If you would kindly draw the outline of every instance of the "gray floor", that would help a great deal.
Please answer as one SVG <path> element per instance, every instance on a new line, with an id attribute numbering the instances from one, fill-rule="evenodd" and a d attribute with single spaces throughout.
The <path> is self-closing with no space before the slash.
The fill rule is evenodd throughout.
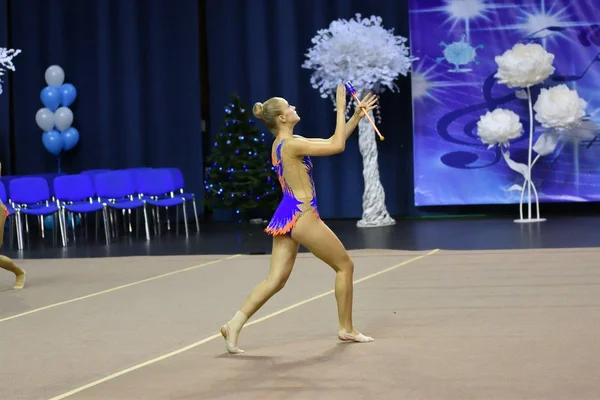
<path id="1" fill-rule="evenodd" d="M 427 253 L 385 250 L 351 251 L 356 263 L 356 280 L 369 277 L 355 285 L 355 323 L 358 329 L 377 338 L 373 344 L 343 345 L 336 338 L 337 319 L 333 293 L 314 298 L 333 289 L 333 272 L 309 254 L 301 254 L 288 285 L 251 320 L 283 311 L 244 329 L 240 345 L 248 353 L 234 357 L 225 354 L 222 338 L 211 339 L 268 270 L 268 256 L 243 256 L 192 268 L 225 256 L 184 256 L 43 260 L 22 260 L 29 277 L 27 289 L 11 292 L 10 274 L 0 274 L 0 399 L 100 399 L 104 400 L 205 399 L 382 399 L 404 400 L 533 399 L 597 400 L 600 389 L 600 348 L 597 337 L 600 330 L 600 250 L 596 248 L 570 249 L 471 251 L 442 251 L 376 275 L 372 275 Z M 195 347 L 163 359 L 157 358 L 195 343 Z M 88 384 L 93 385 L 68 397 L 56 397 Z"/>

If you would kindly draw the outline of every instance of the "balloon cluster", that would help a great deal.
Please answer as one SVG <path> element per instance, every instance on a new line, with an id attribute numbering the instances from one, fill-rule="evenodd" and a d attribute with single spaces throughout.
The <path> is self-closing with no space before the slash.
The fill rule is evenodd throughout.
<path id="1" fill-rule="evenodd" d="M 47 151 L 58 157 L 62 151 L 68 151 L 75 147 L 79 140 L 79 132 L 75 128 L 71 126 L 73 122 L 73 114 L 69 107 L 73 104 L 77 96 L 76 88 L 71 83 L 64 83 L 65 77 L 63 69 L 60 66 L 54 65 L 48 68 L 45 73 L 45 80 L 48 86 L 41 90 L 40 98 L 45 108 L 39 109 L 36 114 L 36 123 L 43 131 L 42 142 Z"/>

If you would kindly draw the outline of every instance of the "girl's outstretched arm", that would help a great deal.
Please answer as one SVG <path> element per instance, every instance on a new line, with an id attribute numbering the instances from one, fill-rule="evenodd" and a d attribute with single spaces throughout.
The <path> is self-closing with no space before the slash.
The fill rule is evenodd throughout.
<path id="1" fill-rule="evenodd" d="M 344 85 L 340 84 L 337 88 L 336 99 L 337 116 L 336 121 L 336 128 L 333 135 L 329 140 L 313 141 L 299 137 L 295 137 L 286 143 L 286 151 L 293 156 L 324 156 L 336 154 L 343 152 L 345 148 L 345 143 L 347 138 L 346 133 L 346 124 L 344 111 L 346 107 L 346 91 Z"/>

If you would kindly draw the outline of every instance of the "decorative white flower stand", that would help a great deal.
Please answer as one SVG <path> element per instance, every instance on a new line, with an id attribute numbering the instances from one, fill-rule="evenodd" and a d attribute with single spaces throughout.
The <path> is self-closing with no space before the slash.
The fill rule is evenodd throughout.
<path id="1" fill-rule="evenodd" d="M 522 224 L 529 223 L 542 222 L 547 220 L 544 218 L 529 218 L 525 219 L 517 219 L 513 221 L 516 223 L 524 223 Z"/>
<path id="2" fill-rule="evenodd" d="M 529 132 L 528 161 L 524 184 L 521 190 L 521 196 L 519 208 L 520 212 L 520 218 L 513 221 L 516 223 L 533 223 L 546 221 L 546 219 L 540 217 L 540 211 L 538 194 L 534 184 L 533 185 L 531 173 L 533 166 L 539 158 L 539 156 L 532 162 L 533 143 L 534 121 L 532 100 L 530 87 L 527 87 L 527 93 L 529 109 L 529 117 L 530 123 Z M 528 213 L 527 218 L 523 218 L 523 200 L 526 184 L 528 189 Z M 532 218 L 532 189 L 535 195 L 535 201 L 537 214 L 537 218 Z"/>
<path id="3" fill-rule="evenodd" d="M 310 79 L 312 87 L 319 90 L 322 98 L 330 98 L 335 106 L 335 95 L 337 86 L 344 81 L 353 81 L 358 91 L 371 88 L 375 94 L 387 90 L 394 92 L 398 89 L 394 82 L 399 75 L 408 76 L 412 62 L 418 59 L 411 56 L 407 45 L 408 39 L 394 34 L 393 29 L 385 29 L 382 24 L 382 18 L 378 16 L 363 18 L 358 12 L 353 19 L 338 19 L 330 23 L 328 28 L 318 30 L 311 41 L 313 45 L 308 50 L 302 67 L 313 70 Z M 357 223 L 357 227 L 379 227 L 393 225 L 397 222 L 389 216 L 385 203 L 385 194 L 380 181 L 377 158 L 376 135 L 368 120 L 359 122 L 359 146 L 363 161 L 364 190 L 362 219 Z M 340 62 L 340 60 L 353 60 L 350 62 Z"/>
<path id="4" fill-rule="evenodd" d="M 364 118 L 360 120 L 358 127 L 359 141 L 359 149 L 363 159 L 363 168 L 364 188 L 362 204 L 363 210 L 362 219 L 357 222 L 357 227 L 363 228 L 372 227 L 380 227 L 394 225 L 397 223 L 388 213 L 385 203 L 385 193 L 380 180 L 378 165 L 378 153 L 376 139 L 376 134 L 368 119 Z M 369 115 L 373 120 L 373 113 L 369 111 Z"/>

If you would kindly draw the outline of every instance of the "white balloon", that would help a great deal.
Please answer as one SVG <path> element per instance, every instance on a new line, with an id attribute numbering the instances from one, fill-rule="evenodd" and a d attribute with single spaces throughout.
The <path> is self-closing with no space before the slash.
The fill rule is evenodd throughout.
<path id="1" fill-rule="evenodd" d="M 67 107 L 59 107 L 54 114 L 54 124 L 58 131 L 62 132 L 71 127 L 73 120 L 73 114 L 71 110 Z"/>
<path id="2" fill-rule="evenodd" d="M 63 70 L 60 66 L 56 65 L 51 65 L 53 66 L 48 67 L 45 73 L 45 79 L 48 86 L 53 87 L 59 87 L 63 84 L 65 79 L 65 75 Z"/>
<path id="3" fill-rule="evenodd" d="M 35 118 L 37 124 L 39 128 L 46 132 L 51 131 L 54 127 L 54 113 L 47 108 L 42 108 L 37 111 Z"/>

